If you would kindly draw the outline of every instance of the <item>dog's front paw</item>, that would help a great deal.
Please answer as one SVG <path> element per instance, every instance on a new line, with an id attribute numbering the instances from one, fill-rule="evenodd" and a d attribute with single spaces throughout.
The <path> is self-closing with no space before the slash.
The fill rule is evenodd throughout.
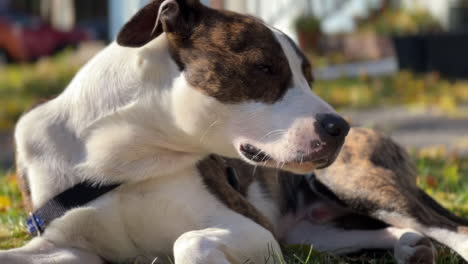
<path id="1" fill-rule="evenodd" d="M 398 242 L 395 247 L 395 256 L 397 263 L 402 264 L 435 264 L 437 252 L 435 248 L 430 239 L 423 236 L 417 233 L 412 232 L 408 232 L 403 235 Z"/>

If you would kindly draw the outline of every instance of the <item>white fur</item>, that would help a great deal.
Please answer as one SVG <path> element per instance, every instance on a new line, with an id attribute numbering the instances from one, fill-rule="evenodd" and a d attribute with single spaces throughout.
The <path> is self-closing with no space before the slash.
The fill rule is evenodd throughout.
<path id="1" fill-rule="evenodd" d="M 462 233 L 458 233 L 447 229 L 426 227 L 422 225 L 415 220 L 411 218 L 397 213 L 385 211 L 381 211 L 376 214 L 382 218 L 391 222 L 392 225 L 402 227 L 408 227 L 418 231 L 419 232 L 438 241 L 439 242 L 451 248 L 461 255 L 468 262 L 468 235 Z"/>
<path id="2" fill-rule="evenodd" d="M 463 257 L 465 261 L 468 261 L 468 235 L 447 230 L 438 228 L 431 228 L 427 231 L 427 235 L 434 238 L 438 241 L 448 246 L 454 250 L 458 253 Z"/>

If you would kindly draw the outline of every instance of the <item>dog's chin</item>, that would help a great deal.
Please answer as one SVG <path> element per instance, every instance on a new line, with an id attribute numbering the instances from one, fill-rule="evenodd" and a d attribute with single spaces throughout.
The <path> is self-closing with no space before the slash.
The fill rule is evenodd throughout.
<path id="1" fill-rule="evenodd" d="M 244 144 L 239 149 L 240 155 L 245 161 L 249 163 L 257 166 L 261 166 L 273 168 L 277 168 L 297 174 L 307 174 L 312 172 L 318 169 L 323 169 L 329 167 L 336 159 L 340 150 L 338 149 L 331 151 L 327 151 L 327 153 L 323 153 L 314 157 L 309 157 L 305 159 L 301 158 L 297 158 L 290 161 L 279 161 L 275 159 L 270 155 L 263 151 L 249 144 Z"/>

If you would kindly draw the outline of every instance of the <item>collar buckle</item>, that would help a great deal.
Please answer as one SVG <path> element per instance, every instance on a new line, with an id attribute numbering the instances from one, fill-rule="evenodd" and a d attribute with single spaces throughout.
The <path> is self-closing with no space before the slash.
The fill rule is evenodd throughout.
<path id="1" fill-rule="evenodd" d="M 26 223 L 29 233 L 34 236 L 38 236 L 38 237 L 42 235 L 42 227 L 44 223 L 40 217 L 31 212 L 30 212 Z"/>

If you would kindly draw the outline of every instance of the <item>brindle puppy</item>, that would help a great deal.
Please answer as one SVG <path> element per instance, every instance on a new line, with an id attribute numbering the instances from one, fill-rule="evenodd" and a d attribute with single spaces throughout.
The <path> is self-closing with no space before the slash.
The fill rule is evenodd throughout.
<path id="1" fill-rule="evenodd" d="M 415 168 L 410 158 L 404 150 L 389 138 L 369 129 L 356 128 L 351 130 L 343 149 L 336 162 L 327 169 L 318 171 L 313 175 L 296 175 L 273 169 L 255 168 L 241 161 L 213 157 L 199 164 L 199 168 L 202 172 L 206 184 L 213 193 L 230 208 L 255 221 L 273 232 L 280 241 L 287 244 L 312 243 L 316 249 L 338 253 L 348 253 L 365 249 L 394 249 L 398 263 L 434 263 L 436 253 L 431 241 L 424 236 L 432 238 L 452 248 L 467 260 L 468 256 L 468 221 L 454 215 L 440 205 L 417 187 Z M 225 174 L 224 180 L 220 180 L 219 174 Z"/>
<path id="2" fill-rule="evenodd" d="M 329 168 L 316 173 L 317 179 L 332 191 L 346 207 L 350 208 L 356 212 L 367 215 L 393 226 L 403 228 L 411 228 L 452 248 L 468 261 L 468 221 L 453 214 L 443 207 L 417 186 L 416 181 L 416 170 L 411 160 L 403 149 L 389 138 L 371 130 L 365 129 L 353 129 L 347 139 L 344 147 L 336 162 Z"/>

